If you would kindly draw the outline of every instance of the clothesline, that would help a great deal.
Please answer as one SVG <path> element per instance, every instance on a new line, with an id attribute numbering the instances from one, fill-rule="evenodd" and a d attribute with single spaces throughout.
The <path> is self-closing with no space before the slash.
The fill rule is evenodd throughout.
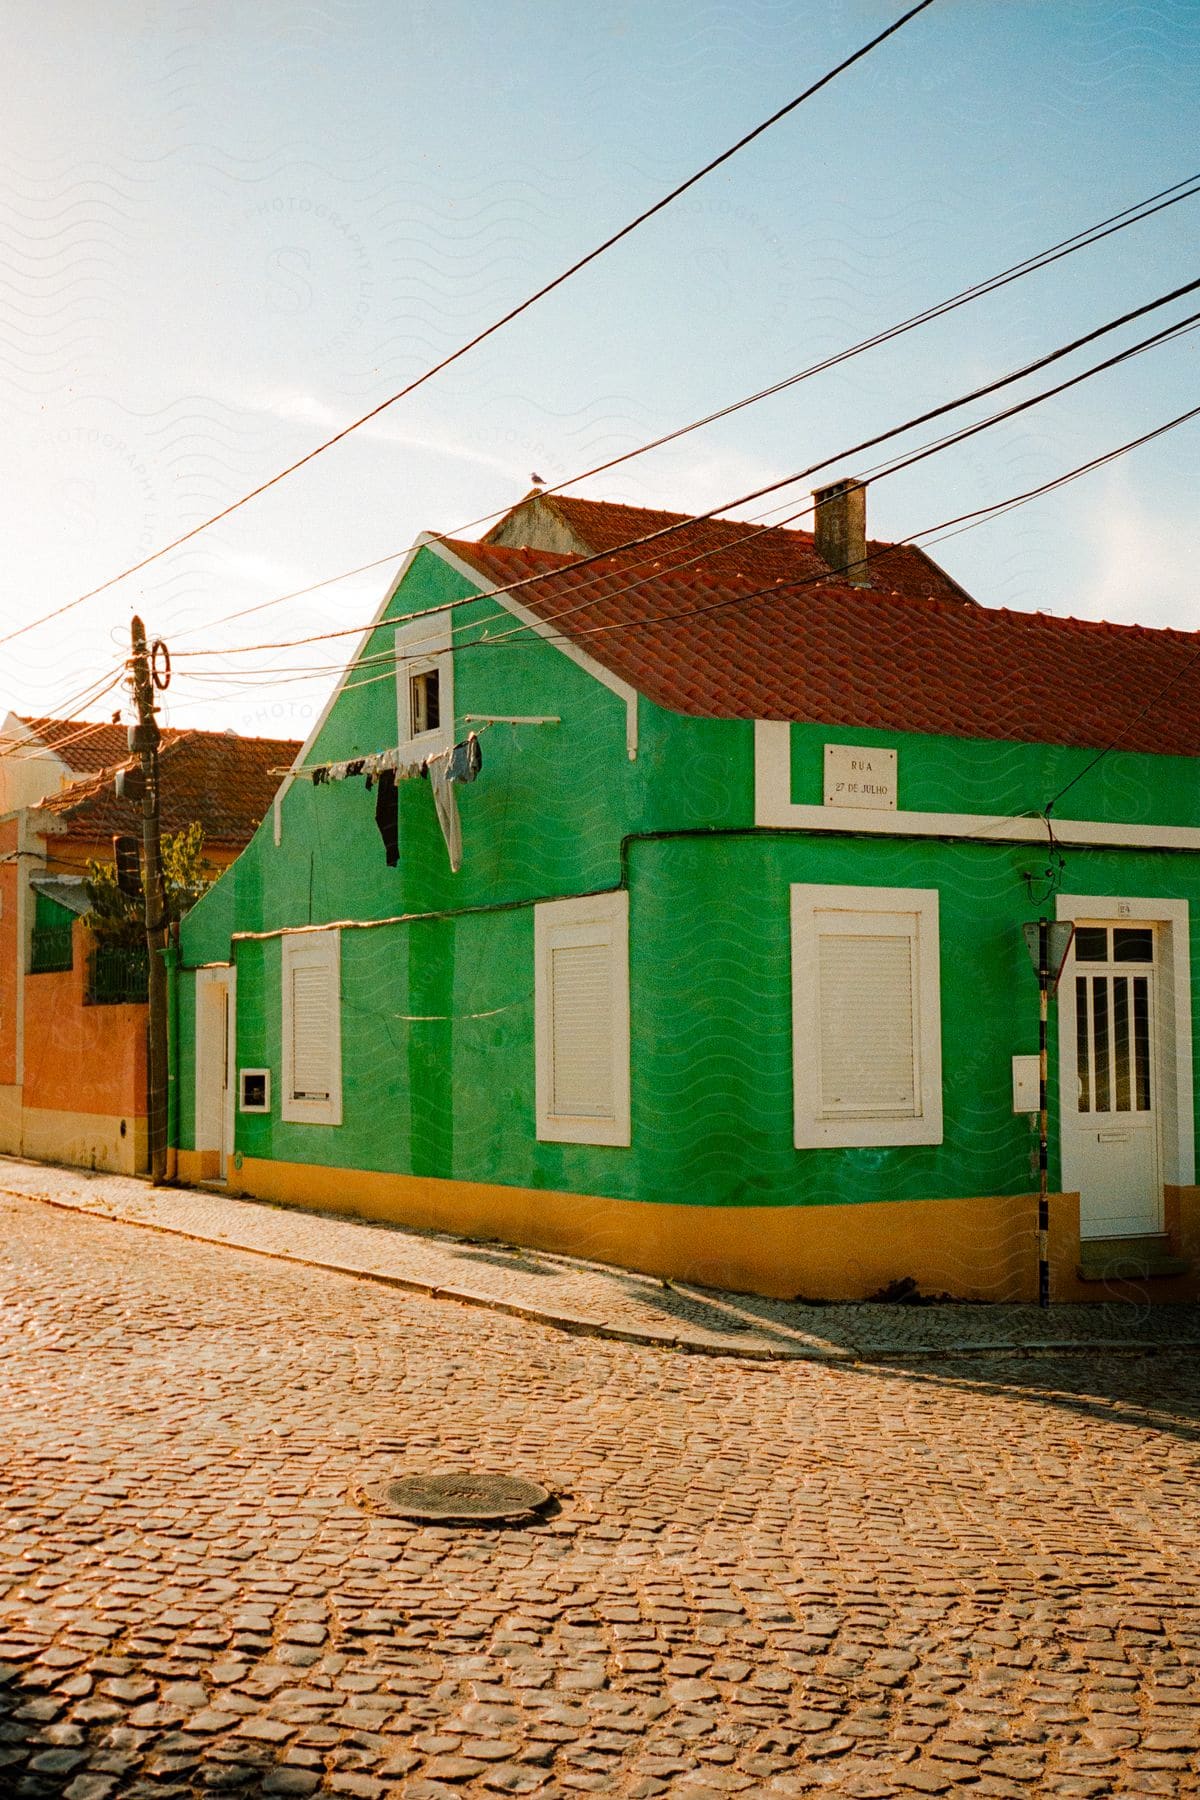
<path id="1" fill-rule="evenodd" d="M 455 788 L 457 784 L 474 782 L 483 766 L 478 731 L 472 730 L 463 741 L 418 760 L 400 746 L 361 756 L 283 771 L 292 776 L 306 776 L 314 787 L 352 779 L 364 779 L 367 790 L 376 789 L 375 822 L 384 843 L 387 867 L 396 867 L 399 860 L 399 820 L 397 782 L 401 780 L 427 778 L 453 873 L 461 869 L 462 837 Z"/>
<path id="2" fill-rule="evenodd" d="M 332 762 L 271 769 L 267 773 L 274 777 L 313 778 L 319 775 L 322 781 L 333 781 L 367 775 L 375 776 L 388 769 L 398 772 L 402 768 L 421 774 L 433 756 L 401 762 L 402 747 L 396 746 L 381 751 Z M 452 749 L 436 753 L 446 757 L 462 747 L 472 738 L 476 738 L 493 723 L 500 721 L 488 719 Z"/>

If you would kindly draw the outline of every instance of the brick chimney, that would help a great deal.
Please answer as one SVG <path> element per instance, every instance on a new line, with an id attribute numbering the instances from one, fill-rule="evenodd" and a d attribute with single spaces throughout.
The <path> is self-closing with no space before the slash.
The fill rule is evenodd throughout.
<path id="1" fill-rule="evenodd" d="M 814 521 L 815 549 L 839 578 L 856 585 L 869 585 L 866 538 L 865 483 L 851 476 L 814 491 L 815 512 Z"/>

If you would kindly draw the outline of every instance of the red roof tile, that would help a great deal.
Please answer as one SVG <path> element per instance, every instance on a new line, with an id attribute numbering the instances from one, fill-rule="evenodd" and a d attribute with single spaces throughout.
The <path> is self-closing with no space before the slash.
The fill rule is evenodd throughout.
<path id="1" fill-rule="evenodd" d="M 164 746 L 160 754 L 160 799 L 163 830 L 174 832 L 198 820 L 208 844 L 229 849 L 243 848 L 270 807 L 281 781 L 269 771 L 290 765 L 301 747 L 298 741 L 243 737 L 230 733 L 163 730 Z M 117 767 L 133 767 L 138 759 L 129 757 L 124 742 L 119 762 L 52 795 L 30 811 L 36 814 L 52 814 L 74 835 L 100 838 L 119 833 L 140 833 L 141 805 L 115 797 L 113 778 Z"/>
<path id="2" fill-rule="evenodd" d="M 652 701 L 670 710 L 695 716 L 810 721 L 827 725 L 1100 748 L 1119 736 L 1123 747 L 1160 754 L 1200 755 L 1200 635 L 1021 613 L 827 580 L 757 595 L 762 580 L 714 560 L 672 571 L 665 545 L 661 567 L 642 566 L 636 575 L 617 557 L 569 574 L 570 556 L 448 539 L 446 545 L 489 585 L 502 585 L 533 574 L 544 578 L 513 597 Z M 629 591 L 628 582 L 653 577 Z"/>
<path id="3" fill-rule="evenodd" d="M 119 763 L 128 755 L 127 729 L 124 724 L 101 721 L 73 720 L 18 715 L 23 723 L 70 769 L 82 773 L 93 772 Z"/>
<path id="4" fill-rule="evenodd" d="M 828 579 L 831 568 L 816 551 L 813 532 L 781 527 L 766 529 L 755 523 L 724 518 L 694 519 L 691 515 L 560 495 L 534 494 L 537 506 L 560 516 L 569 533 L 592 552 L 618 553 L 624 544 L 676 526 L 671 535 L 658 543 L 625 553 L 633 564 L 650 556 L 676 566 L 702 553 L 706 561 L 695 566 L 720 578 L 743 572 L 760 584 L 776 579 Z M 868 540 L 868 584 L 873 588 L 915 595 L 933 595 L 960 603 L 975 604 L 971 596 L 919 547 Z M 501 534 L 512 543 L 512 522 L 522 520 L 525 501 L 496 525 L 483 541 L 489 545 Z"/>

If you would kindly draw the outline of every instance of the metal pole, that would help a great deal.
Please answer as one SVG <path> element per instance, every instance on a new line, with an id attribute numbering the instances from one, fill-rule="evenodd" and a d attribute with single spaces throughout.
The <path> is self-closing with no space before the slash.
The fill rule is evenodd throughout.
<path id="1" fill-rule="evenodd" d="M 140 754 L 144 786 L 142 805 L 143 829 L 145 931 L 148 960 L 148 1094 L 147 1098 L 150 1171 L 154 1183 L 163 1182 L 166 1171 L 168 1079 L 168 1049 L 166 975 L 162 953 L 166 943 L 166 906 L 161 864 L 158 771 L 159 732 L 145 631 L 141 618 L 133 616 L 131 628 L 132 654 L 131 665 L 132 687 L 139 720 L 133 746 Z"/>
<path id="2" fill-rule="evenodd" d="M 1048 1064 L 1047 1043 L 1049 972 L 1048 920 L 1043 916 L 1039 920 L 1038 949 L 1039 1020 L 1039 1190 L 1038 1214 L 1039 1306 L 1046 1309 L 1049 1305 L 1049 1219 L 1048 1196 Z"/>

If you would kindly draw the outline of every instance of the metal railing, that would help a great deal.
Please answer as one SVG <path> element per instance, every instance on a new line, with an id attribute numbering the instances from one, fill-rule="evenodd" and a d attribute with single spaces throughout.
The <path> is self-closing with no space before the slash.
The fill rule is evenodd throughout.
<path id="1" fill-rule="evenodd" d="M 89 958 L 85 1003 L 93 1005 L 146 1003 L 148 995 L 148 964 L 146 948 L 118 945 L 96 945 Z"/>
<path id="2" fill-rule="evenodd" d="M 30 974 L 68 971 L 73 967 L 72 926 L 35 928 L 32 933 L 31 951 L 29 968 Z"/>

